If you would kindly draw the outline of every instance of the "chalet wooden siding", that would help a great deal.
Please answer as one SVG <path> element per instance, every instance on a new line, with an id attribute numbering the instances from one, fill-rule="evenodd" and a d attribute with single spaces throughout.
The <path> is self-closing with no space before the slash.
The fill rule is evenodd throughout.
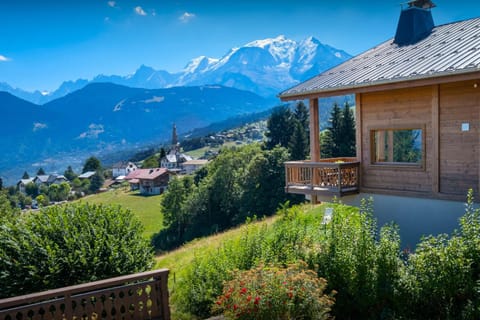
<path id="1" fill-rule="evenodd" d="M 476 81 L 464 81 L 447 84 L 407 88 L 357 94 L 357 124 L 359 131 L 356 138 L 362 143 L 356 149 L 361 162 L 361 191 L 427 197 L 464 200 L 467 190 L 471 187 L 478 196 L 480 180 L 480 159 L 479 155 L 480 133 L 480 88 Z M 374 164 L 373 155 L 372 131 L 382 129 L 407 129 L 422 128 L 423 140 L 423 162 L 421 166 L 382 164 Z M 468 124 L 469 131 L 462 131 L 462 124 Z"/>
<path id="2" fill-rule="evenodd" d="M 360 108 L 362 115 L 362 122 L 357 124 L 361 126 L 361 139 L 363 153 L 361 159 L 361 188 L 389 191 L 399 191 L 421 193 L 431 193 L 432 175 L 432 169 L 431 165 L 432 157 L 431 143 L 432 137 L 431 104 L 431 88 L 427 87 L 396 90 L 362 94 L 361 98 L 362 104 Z M 398 165 L 387 164 L 383 165 L 375 164 L 372 158 L 372 131 L 380 129 L 408 129 L 410 128 L 421 128 L 425 143 L 422 163 L 420 167 L 416 166 Z"/>
<path id="3" fill-rule="evenodd" d="M 470 81 L 441 85 L 439 98 L 440 104 L 440 159 L 439 163 L 440 167 L 440 192 L 444 194 L 458 195 L 464 198 L 468 189 L 473 188 L 478 198 L 479 184 L 479 136 L 480 132 L 479 128 L 480 116 L 480 88 L 474 85 L 478 82 Z M 469 127 L 469 131 L 461 131 L 462 123 L 468 123 Z"/>

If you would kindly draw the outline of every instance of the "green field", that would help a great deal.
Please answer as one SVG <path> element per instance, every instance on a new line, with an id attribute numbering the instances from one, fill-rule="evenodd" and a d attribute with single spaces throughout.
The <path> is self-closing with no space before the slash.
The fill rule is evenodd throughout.
<path id="1" fill-rule="evenodd" d="M 160 200 L 163 195 L 149 196 L 143 196 L 138 193 L 138 191 L 134 192 L 126 191 L 121 189 L 117 189 L 86 197 L 79 201 L 97 204 L 119 205 L 124 208 L 131 210 L 139 219 L 145 227 L 144 236 L 148 238 L 163 228 L 163 217 L 160 206 Z"/>

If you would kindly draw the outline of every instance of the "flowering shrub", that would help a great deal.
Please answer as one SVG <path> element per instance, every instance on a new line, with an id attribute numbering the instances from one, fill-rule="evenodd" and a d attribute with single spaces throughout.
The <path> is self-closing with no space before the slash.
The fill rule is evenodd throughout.
<path id="1" fill-rule="evenodd" d="M 223 293 L 217 300 L 213 307 L 213 311 L 222 313 L 227 319 L 330 319 L 329 311 L 334 303 L 333 293 L 329 295 L 323 294 L 327 284 L 325 279 L 317 277 L 316 273 L 307 269 L 306 264 L 302 262 L 298 264 L 291 265 L 286 268 L 268 267 L 261 266 L 247 271 L 236 271 L 233 275 L 233 280 L 224 283 Z"/>

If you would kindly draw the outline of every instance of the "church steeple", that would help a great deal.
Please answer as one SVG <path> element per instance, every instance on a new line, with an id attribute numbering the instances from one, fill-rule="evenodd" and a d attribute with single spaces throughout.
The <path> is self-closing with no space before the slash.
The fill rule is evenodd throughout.
<path id="1" fill-rule="evenodd" d="M 172 134 L 172 148 L 175 148 L 177 146 L 178 140 L 176 128 L 175 122 L 173 125 Z"/>

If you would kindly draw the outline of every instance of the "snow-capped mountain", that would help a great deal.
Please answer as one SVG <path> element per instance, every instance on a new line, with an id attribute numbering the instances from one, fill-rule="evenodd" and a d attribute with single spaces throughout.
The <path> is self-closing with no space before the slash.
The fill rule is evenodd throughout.
<path id="1" fill-rule="evenodd" d="M 318 40 L 312 37 L 299 42 L 289 39 L 282 35 L 275 38 L 264 39 L 251 42 L 239 48 L 233 48 L 220 59 L 201 57 L 192 60 L 183 70 L 175 85 L 183 85 L 215 83 L 240 89 L 252 91 L 264 96 L 276 95 L 281 91 L 311 77 L 344 61 L 351 57 L 348 53 L 323 44 Z"/>
<path id="2" fill-rule="evenodd" d="M 38 91 L 29 96 L 26 92 L 22 92 L 22 98 L 38 104 L 42 104 L 55 99 L 82 88 L 92 82 L 108 82 L 131 87 L 153 89 L 195 85 L 216 84 L 251 91 L 265 97 L 271 97 L 288 88 L 344 61 L 352 57 L 348 53 L 325 44 L 312 37 L 299 41 L 292 40 L 282 35 L 277 37 L 254 41 L 237 48 L 231 48 L 222 58 L 214 58 L 202 56 L 193 59 L 187 63 L 183 70 L 173 74 L 163 70 L 156 70 L 150 67 L 142 65 L 134 74 L 125 76 L 111 75 L 99 75 L 90 81 L 81 79 L 74 81 L 67 81 L 57 90 L 46 95 L 40 95 Z M 14 94 L 19 93 L 10 91 L 6 85 L 7 92 Z"/>

